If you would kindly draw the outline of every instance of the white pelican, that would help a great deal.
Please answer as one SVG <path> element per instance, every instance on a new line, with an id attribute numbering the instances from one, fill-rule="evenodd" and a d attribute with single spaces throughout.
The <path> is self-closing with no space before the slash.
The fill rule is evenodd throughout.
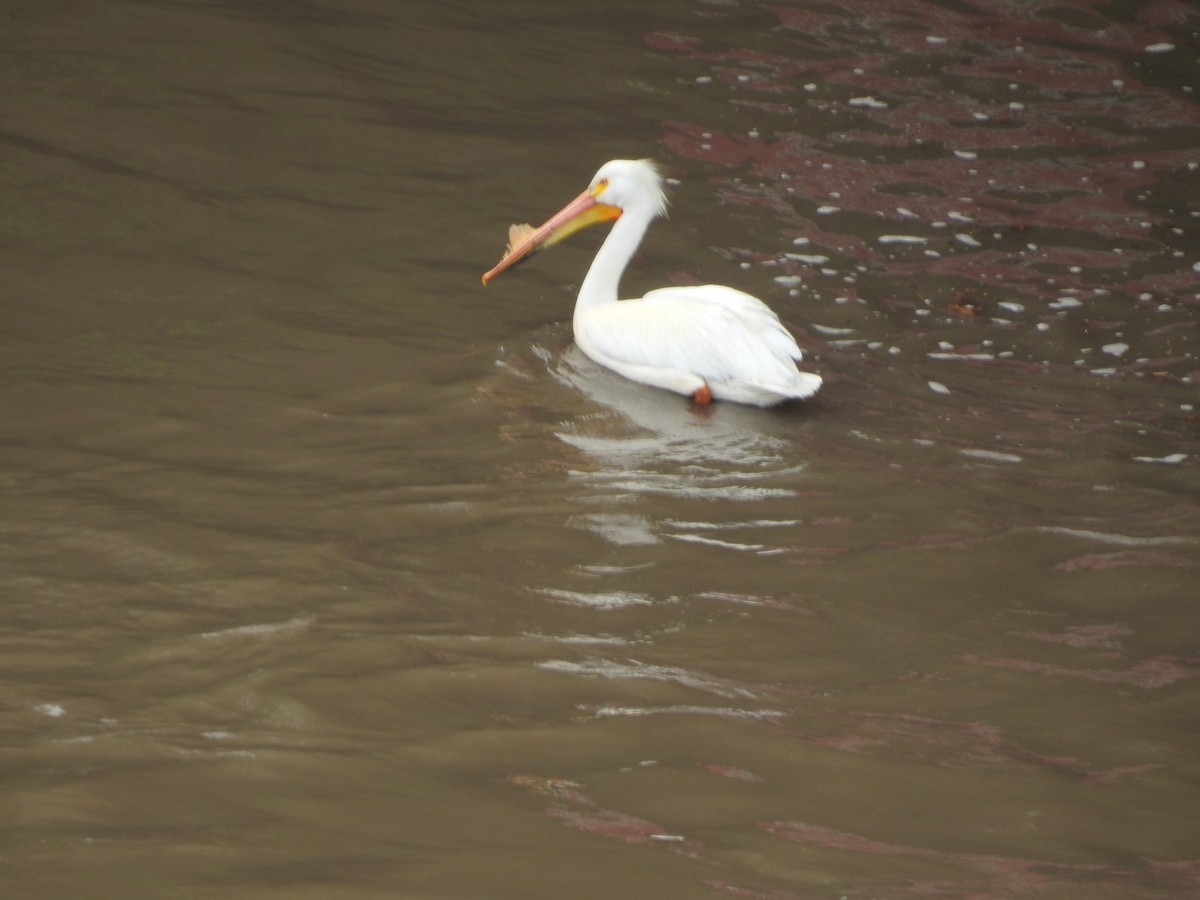
<path id="1" fill-rule="evenodd" d="M 582 283 L 574 310 L 573 329 L 577 345 L 589 358 L 631 380 L 692 397 L 698 405 L 708 405 L 714 398 L 764 407 L 813 395 L 823 382 L 819 376 L 797 370 L 795 362 L 803 357 L 794 339 L 771 309 L 752 295 L 719 284 L 656 289 L 637 300 L 618 301 L 618 281 L 652 221 L 666 212 L 666 197 L 659 171 L 650 160 L 613 160 L 601 167 L 586 190 L 538 229 L 513 230 L 516 236 L 503 260 L 482 277 L 483 284 L 543 246 L 550 246 L 589 224 L 616 220 Z"/>

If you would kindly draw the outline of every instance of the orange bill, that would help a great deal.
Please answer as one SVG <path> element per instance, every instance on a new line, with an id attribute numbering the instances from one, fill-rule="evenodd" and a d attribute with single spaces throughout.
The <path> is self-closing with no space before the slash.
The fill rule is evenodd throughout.
<path id="1" fill-rule="evenodd" d="M 622 211 L 618 207 L 598 202 L 595 198 L 599 191 L 589 188 L 537 229 L 517 226 L 510 230 L 510 245 L 507 252 L 498 264 L 482 276 L 482 282 L 486 284 L 495 277 L 543 247 L 552 246 L 584 227 L 618 218 Z"/>

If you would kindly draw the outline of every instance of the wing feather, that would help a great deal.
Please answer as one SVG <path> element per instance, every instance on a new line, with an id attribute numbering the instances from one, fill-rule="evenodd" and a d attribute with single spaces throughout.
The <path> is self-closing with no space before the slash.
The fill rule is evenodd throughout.
<path id="1" fill-rule="evenodd" d="M 677 287 L 654 290 L 641 299 L 595 307 L 586 311 L 588 338 L 599 351 L 613 359 L 633 365 L 675 369 L 698 375 L 709 382 L 745 381 L 784 386 L 794 382 L 797 372 L 793 360 L 801 360 L 801 350 L 773 311 L 754 296 L 724 286 L 706 285 L 693 287 Z"/>

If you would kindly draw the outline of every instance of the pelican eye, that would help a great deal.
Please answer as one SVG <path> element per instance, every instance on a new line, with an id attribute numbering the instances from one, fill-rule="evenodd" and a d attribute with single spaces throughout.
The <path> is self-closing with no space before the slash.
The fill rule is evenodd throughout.
<path id="1" fill-rule="evenodd" d="M 603 177 L 598 179 L 591 192 L 593 197 L 597 196 L 607 188 L 609 184 L 609 180 L 607 177 Z"/>

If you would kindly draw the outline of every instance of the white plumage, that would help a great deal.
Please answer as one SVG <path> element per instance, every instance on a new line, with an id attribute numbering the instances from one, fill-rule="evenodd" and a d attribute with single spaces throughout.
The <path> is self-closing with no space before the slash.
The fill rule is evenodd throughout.
<path id="1" fill-rule="evenodd" d="M 798 345 L 773 311 L 757 298 L 730 287 L 711 285 L 665 288 L 651 291 L 638 300 L 618 300 L 619 280 L 652 221 L 665 213 L 666 199 L 660 174 L 649 160 L 616 160 L 603 165 L 582 195 L 516 245 L 499 265 L 483 277 L 485 282 L 538 248 L 548 246 L 588 224 L 616 219 L 581 286 L 573 317 L 574 336 L 580 349 L 596 362 L 632 380 L 693 397 L 701 405 L 716 399 L 761 406 L 810 397 L 821 385 L 821 377 L 798 370 L 795 363 L 803 357 Z"/>

